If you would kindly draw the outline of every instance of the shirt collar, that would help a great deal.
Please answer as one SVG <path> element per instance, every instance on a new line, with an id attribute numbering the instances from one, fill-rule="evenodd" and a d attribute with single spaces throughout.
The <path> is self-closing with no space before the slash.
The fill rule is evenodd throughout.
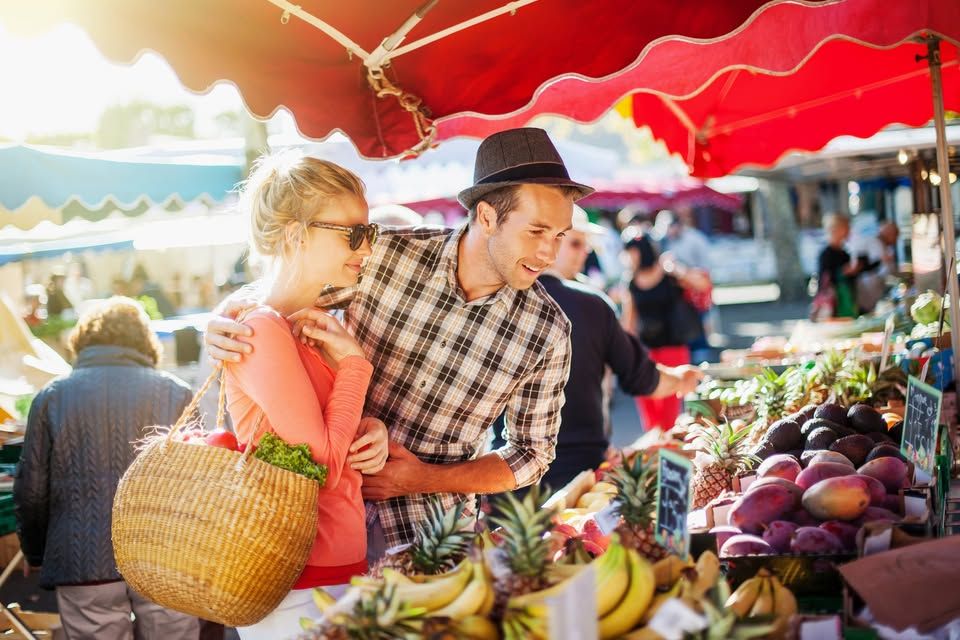
<path id="1" fill-rule="evenodd" d="M 445 279 L 448 286 L 464 301 L 465 297 L 457 279 L 458 254 L 459 244 L 469 227 L 469 222 L 465 222 L 450 234 L 442 247 L 433 276 L 434 279 Z M 484 305 L 500 303 L 507 307 L 511 307 L 518 293 L 516 289 L 505 284 L 496 292 L 486 297 L 467 303 L 469 305 Z"/>

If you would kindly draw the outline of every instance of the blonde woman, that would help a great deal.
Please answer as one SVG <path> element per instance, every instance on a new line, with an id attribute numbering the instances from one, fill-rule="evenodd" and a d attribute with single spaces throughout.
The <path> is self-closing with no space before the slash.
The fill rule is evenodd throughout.
<path id="1" fill-rule="evenodd" d="M 263 412 L 259 433 L 271 431 L 290 444 L 308 444 L 315 462 L 328 466 L 328 476 L 317 503 L 318 523 L 315 541 L 306 567 L 293 589 L 276 610 L 258 624 L 238 630 L 242 638 L 281 638 L 296 634 L 301 616 L 320 616 L 312 603 L 311 588 L 321 586 L 335 593 L 367 569 L 365 514 L 361 496 L 362 472 L 379 471 L 386 458 L 386 429 L 380 421 L 365 421 L 368 432 L 358 438 L 364 400 L 373 369 L 355 339 L 333 317 L 313 309 L 307 313 L 303 339 L 296 338 L 292 331 L 297 312 L 311 308 L 324 285 L 343 287 L 355 284 L 377 234 L 377 226 L 369 224 L 363 184 L 354 174 L 334 164 L 292 151 L 261 159 L 243 189 L 240 202 L 251 218 L 251 249 L 266 261 L 267 273 L 259 290 L 259 305 L 245 315 L 244 324 L 251 330 L 244 359 L 226 363 L 225 381 L 229 410 L 241 442 L 250 440 Z"/>

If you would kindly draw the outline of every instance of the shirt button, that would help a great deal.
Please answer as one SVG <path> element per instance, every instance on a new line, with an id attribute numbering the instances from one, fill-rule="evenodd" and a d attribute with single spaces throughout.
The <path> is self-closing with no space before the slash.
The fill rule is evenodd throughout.
<path id="1" fill-rule="evenodd" d="M 423 381 L 420 383 L 420 387 L 423 388 L 426 386 L 426 381 Z"/>
<path id="2" fill-rule="evenodd" d="M 446 339 L 441 342 L 441 347 L 446 347 L 447 343 Z"/>

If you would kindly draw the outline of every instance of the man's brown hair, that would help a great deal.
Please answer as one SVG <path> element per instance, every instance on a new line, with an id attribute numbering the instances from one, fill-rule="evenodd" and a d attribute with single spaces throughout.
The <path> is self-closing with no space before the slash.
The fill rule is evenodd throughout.
<path id="1" fill-rule="evenodd" d="M 476 219 L 477 207 L 480 202 L 487 202 L 497 212 L 497 227 L 501 226 L 506 220 L 510 212 L 516 209 L 519 190 L 522 185 L 517 184 L 503 187 L 490 192 L 481 197 L 469 212 L 469 219 L 472 221 Z M 581 193 L 580 189 L 566 185 L 545 185 L 560 191 L 566 197 L 572 199 L 578 197 Z"/>

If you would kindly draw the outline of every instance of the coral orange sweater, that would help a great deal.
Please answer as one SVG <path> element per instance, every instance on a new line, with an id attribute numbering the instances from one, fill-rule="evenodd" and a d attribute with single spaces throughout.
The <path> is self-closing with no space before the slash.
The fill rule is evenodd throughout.
<path id="1" fill-rule="evenodd" d="M 372 370 L 371 364 L 364 358 L 353 356 L 343 359 L 335 372 L 315 349 L 301 344 L 293 335 L 286 319 L 269 307 L 260 307 L 247 316 L 244 323 L 253 329 L 253 337 L 248 340 L 254 350 L 239 362 L 228 364 L 225 377 L 228 406 L 238 438 L 243 443 L 250 439 L 260 411 L 265 414 L 260 433 L 271 431 L 290 444 L 308 444 L 314 461 L 328 466 L 327 483 L 319 492 L 317 533 L 306 567 L 294 589 L 346 583 L 351 577 L 365 572 L 366 540 L 364 508 L 361 495 L 361 475 L 344 464 L 349 448 L 356 435 Z"/>

